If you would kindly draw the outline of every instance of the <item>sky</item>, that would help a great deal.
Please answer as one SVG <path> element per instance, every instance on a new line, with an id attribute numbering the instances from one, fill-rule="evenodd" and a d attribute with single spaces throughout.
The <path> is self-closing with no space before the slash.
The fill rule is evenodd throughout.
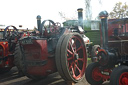
<path id="1" fill-rule="evenodd" d="M 106 10 L 108 13 L 112 11 L 114 6 L 115 6 L 116 3 L 121 2 L 122 2 L 123 5 L 125 2 L 128 4 L 128 0 L 101 0 L 102 4 L 99 4 L 98 0 L 90 0 L 92 1 L 91 6 L 92 4 L 92 19 L 95 19 L 98 15 L 100 11 Z"/>
<path id="2" fill-rule="evenodd" d="M 77 9 L 79 8 L 83 8 L 85 10 L 85 0 L 0 0 L 0 24 L 6 25 L 13 25 L 17 27 L 19 26 L 17 25 L 23 25 L 23 28 L 27 29 L 25 28 L 33 29 L 35 25 L 37 28 L 36 16 L 39 15 L 42 17 L 42 21 L 48 19 L 50 19 L 54 21 L 55 22 L 62 22 L 64 21 L 59 15 L 59 11 L 67 15 L 65 16 L 71 17 L 73 16 L 77 16 Z M 93 18 L 95 18 L 101 10 L 106 10 L 110 11 L 115 3 L 115 2 L 122 1 L 122 2 L 127 1 L 128 4 L 128 0 L 111 0 L 111 2 L 107 2 L 110 0 L 102 0 L 103 5 L 99 5 L 98 0 L 92 0 L 92 8 Z M 85 16 L 85 11 L 84 12 L 83 10 L 84 14 L 83 16 Z"/>

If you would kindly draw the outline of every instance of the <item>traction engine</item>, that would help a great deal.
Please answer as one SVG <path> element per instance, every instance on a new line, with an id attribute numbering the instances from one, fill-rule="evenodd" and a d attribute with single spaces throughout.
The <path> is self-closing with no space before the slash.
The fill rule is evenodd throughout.
<path id="1" fill-rule="evenodd" d="M 5 29 L 1 29 L 0 34 L 0 74 L 10 71 L 11 68 L 15 66 L 14 63 L 14 54 L 16 45 L 18 41 L 21 37 L 30 36 L 28 35 L 32 33 L 19 32 L 17 28 L 15 26 L 11 25 L 9 27 L 8 25 Z M 22 71 L 19 69 L 18 68 L 19 74 L 17 75 L 22 76 Z"/>
<path id="2" fill-rule="evenodd" d="M 87 42 L 83 40 L 87 37 L 84 34 L 84 30 L 80 26 L 72 27 L 61 27 L 60 23 L 55 23 L 51 20 L 44 20 L 41 24 L 41 16 L 37 16 L 37 23 L 38 29 L 32 36 L 28 36 L 20 39 L 18 44 L 16 45 L 15 54 L 15 58 L 14 60 L 17 67 L 23 71 L 26 76 L 32 79 L 38 80 L 46 77 L 50 74 L 57 72 L 59 72 L 59 73 L 64 80 L 69 81 L 77 82 L 84 78 L 83 77 L 85 72 L 85 71 L 87 60 L 87 56 L 85 42 Z M 78 14 L 81 14 L 82 12 L 81 8 L 80 10 L 79 8 Z"/>
<path id="3" fill-rule="evenodd" d="M 88 82 L 92 85 L 99 85 L 103 83 L 105 81 L 110 80 L 110 84 L 113 85 L 128 85 L 128 53 L 128 37 L 127 33 L 128 33 L 126 26 L 126 23 L 128 23 L 128 18 L 120 19 L 121 20 L 116 20 L 110 23 L 113 23 L 111 24 L 118 23 L 119 23 L 123 25 L 124 27 L 113 30 L 113 35 L 108 37 L 108 25 L 107 21 L 108 13 L 105 11 L 101 11 L 99 15 L 101 19 L 101 25 L 102 39 L 102 43 L 103 43 L 101 47 L 97 49 L 98 51 L 97 56 L 96 54 L 97 62 L 92 62 L 94 63 L 89 64 L 86 70 L 86 75 L 85 75 Z"/>
<path id="4" fill-rule="evenodd" d="M 4 29 L 5 30 L 1 29 L 0 34 L 0 73 L 4 73 L 10 71 L 10 70 L 14 65 L 13 61 L 14 59 L 14 55 L 13 55 L 15 48 L 15 46 L 19 37 L 20 37 L 18 31 L 18 29 L 14 26 L 8 26 Z"/>

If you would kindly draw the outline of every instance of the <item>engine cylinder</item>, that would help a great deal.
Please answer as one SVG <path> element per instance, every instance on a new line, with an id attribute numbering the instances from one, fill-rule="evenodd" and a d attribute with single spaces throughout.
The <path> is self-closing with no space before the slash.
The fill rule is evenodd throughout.
<path id="1" fill-rule="evenodd" d="M 107 50 L 101 49 L 98 51 L 98 55 L 97 55 L 99 63 L 101 66 L 106 66 L 111 68 L 112 67 L 117 63 L 117 56 L 115 52 L 111 52 Z"/>

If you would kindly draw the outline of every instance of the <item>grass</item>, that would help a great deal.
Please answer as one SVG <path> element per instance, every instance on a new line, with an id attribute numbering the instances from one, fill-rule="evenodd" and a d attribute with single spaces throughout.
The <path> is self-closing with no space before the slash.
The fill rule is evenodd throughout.
<path id="1" fill-rule="evenodd" d="M 92 63 L 91 58 L 87 58 L 87 62 L 88 60 L 87 64 L 88 64 Z"/>
<path id="2" fill-rule="evenodd" d="M 90 59 L 92 58 L 87 58 L 88 61 L 92 60 Z"/>

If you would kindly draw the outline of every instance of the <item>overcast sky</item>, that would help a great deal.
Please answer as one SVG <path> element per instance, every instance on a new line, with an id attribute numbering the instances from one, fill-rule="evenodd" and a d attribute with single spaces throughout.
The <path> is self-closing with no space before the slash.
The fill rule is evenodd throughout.
<path id="1" fill-rule="evenodd" d="M 24 28 L 28 27 L 30 30 L 32 27 L 32 30 L 35 25 L 36 27 L 36 17 L 37 15 L 41 15 L 42 19 L 42 21 L 46 19 L 50 19 L 56 22 L 61 22 L 63 21 L 59 15 L 59 12 L 63 12 L 64 13 L 68 16 L 74 16 L 76 15 L 76 11 L 78 8 L 82 8 L 85 9 L 85 0 L 0 0 L 0 24 L 10 25 L 14 25 L 18 26 L 19 25 L 23 25 Z M 93 16 L 97 14 L 101 10 L 105 10 L 105 9 L 110 11 L 112 9 L 111 5 L 115 4 L 113 3 L 120 1 L 118 0 L 111 0 L 111 2 L 108 0 L 103 0 L 102 9 L 99 5 L 98 0 L 92 0 L 92 6 L 93 4 L 92 10 L 94 15 Z M 128 0 L 120 0 L 123 1 L 127 1 L 128 3 Z M 84 15 L 85 17 L 85 14 Z"/>
<path id="2" fill-rule="evenodd" d="M 84 8 L 84 0 L 82 0 L 80 3 L 80 0 L 0 0 L 0 24 L 4 24 L 7 25 L 11 24 L 15 25 L 20 24 L 26 27 L 26 26 L 30 27 L 34 27 L 36 24 L 36 17 L 37 15 L 41 15 L 42 19 L 42 21 L 46 19 L 51 19 L 56 22 L 60 22 L 61 20 L 60 15 L 59 17 L 59 12 L 63 12 L 67 15 L 72 14 L 74 14 L 77 9 L 77 8 L 81 7 L 79 8 Z"/>

